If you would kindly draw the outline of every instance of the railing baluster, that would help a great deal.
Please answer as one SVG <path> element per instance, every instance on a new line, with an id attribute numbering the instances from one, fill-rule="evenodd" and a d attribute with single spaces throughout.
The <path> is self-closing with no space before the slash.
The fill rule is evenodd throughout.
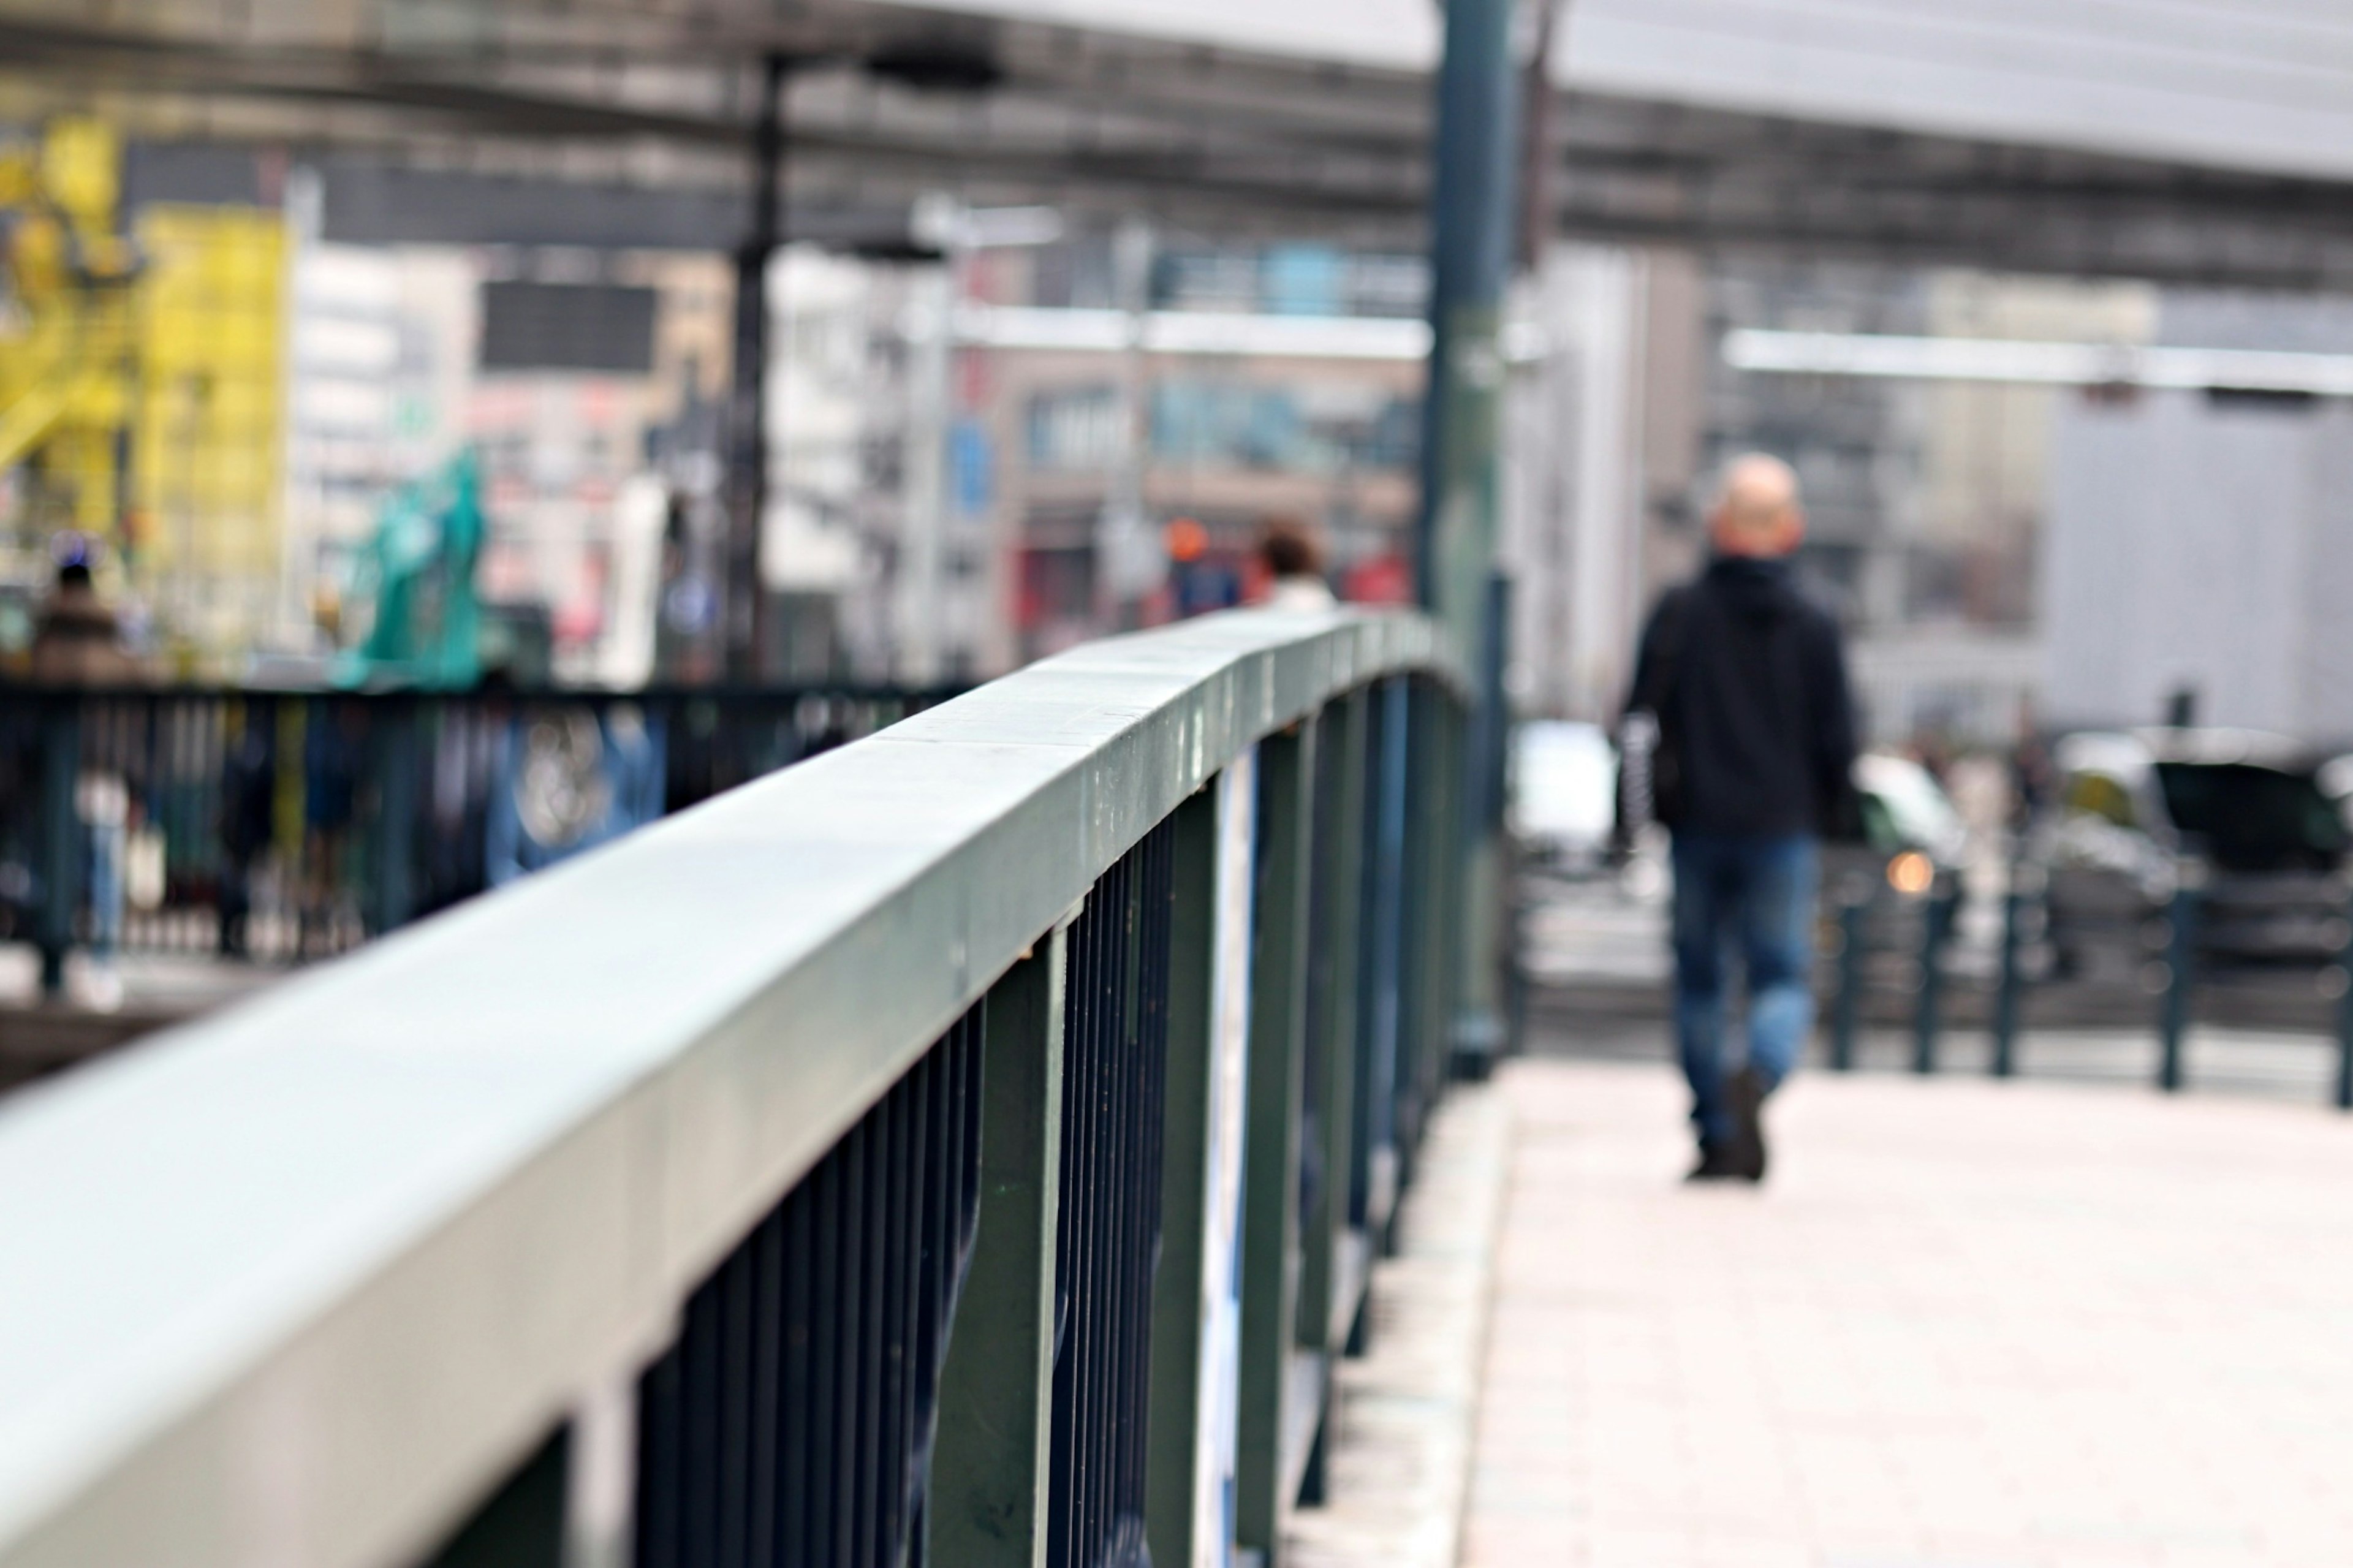
<path id="1" fill-rule="evenodd" d="M 1059 1211 L 1066 932 L 1057 929 L 1034 956 L 1019 963 L 990 990 L 987 1014 L 980 1162 L 982 1187 L 977 1240 L 944 1370 L 930 1513 L 930 1558 L 944 1568 L 1036 1568 L 1045 1561 L 1054 1347 L 1055 1276 Z"/>
<path id="2" fill-rule="evenodd" d="M 1243 1210 L 1240 1394 L 1237 1436 L 1236 1529 L 1240 1546 L 1262 1553 L 1266 1568 L 1279 1568 L 1289 1487 L 1285 1449 L 1294 1334 L 1299 1239 L 1298 1179 L 1309 904 L 1314 837 L 1312 781 L 1318 724 L 1312 715 L 1287 732 L 1271 736 L 1259 745 L 1259 832 Z"/>
<path id="3" fill-rule="evenodd" d="M 1345 1352 L 1365 1273 L 1351 1211 L 1358 1124 L 1356 1103 L 1357 958 L 1360 943 L 1366 714 L 1368 695 L 1360 689 L 1326 706 L 1318 735 L 1308 1043 L 1312 1076 L 1304 1090 L 1316 1143 L 1306 1152 L 1314 1176 L 1304 1209 L 1298 1336 L 1305 1352 L 1325 1358 L 1328 1406 L 1328 1361 Z M 1321 1498 L 1321 1444 L 1310 1464 L 1303 1494 L 1309 1502 Z"/>
<path id="4" fill-rule="evenodd" d="M 1208 1471 L 1223 1460 L 1222 1406 L 1205 1395 L 1203 1358 L 1219 1314 L 1232 1310 L 1229 1272 L 1232 1253 L 1224 1171 L 1240 1153 L 1219 1122 L 1224 1060 L 1218 1007 L 1219 943 L 1248 935 L 1224 926 L 1229 914 L 1245 929 L 1249 919 L 1247 867 L 1255 805 L 1248 765 L 1230 770 L 1182 804 L 1173 817 L 1167 1000 L 1167 1061 L 1162 1152 L 1162 1252 L 1153 1285 L 1149 1462 L 1146 1482 L 1147 1535 L 1154 1563 L 1182 1565 L 1197 1562 L 1196 1539 L 1225 1477 Z M 1220 856 L 1231 834 L 1240 851 L 1236 908 L 1229 907 Z"/>

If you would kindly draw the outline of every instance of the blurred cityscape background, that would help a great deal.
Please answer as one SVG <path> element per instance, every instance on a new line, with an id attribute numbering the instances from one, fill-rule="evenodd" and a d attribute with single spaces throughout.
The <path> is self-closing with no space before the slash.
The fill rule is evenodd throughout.
<path id="1" fill-rule="evenodd" d="M 372 1 L 330 9 L 170 2 L 93 18 L 13 5 L 0 19 L 0 669 L 23 680 L 148 688 L 74 721 L 24 699 L 0 713 L 0 927 L 40 948 L 53 986 L 74 944 L 308 954 L 348 943 L 1060 647 L 1262 597 L 1269 526 L 1303 531 L 1343 600 L 1416 600 L 1430 520 L 1431 216 L 1450 200 L 1428 87 L 1441 18 L 1427 5 L 890 4 L 817 0 L 785 12 Z M 2061 805 L 2139 837 L 2102 863 L 2165 858 L 2211 837 L 2155 781 L 2252 757 L 2341 801 L 2353 742 L 2353 477 L 2341 458 L 2353 377 L 2353 162 L 2340 23 L 2309 6 L 2170 11 L 2121 39 L 2104 5 L 1786 7 L 1748 0 L 1525 5 L 1511 44 L 1526 112 L 1497 156 L 1515 223 L 1493 353 L 1460 374 L 1496 395 L 1492 507 L 1510 612 L 1499 687 L 1518 719 L 1606 724 L 1621 701 L 1641 615 L 1700 558 L 1705 496 L 1728 455 L 1761 448 L 1796 465 L 1813 522 L 1801 570 L 1846 623 L 1872 745 L 1925 768 L 1937 807 L 1958 813 L 1996 901 L 2031 810 Z M 2177 739 L 2091 755 L 2064 738 L 2162 725 Z M 37 658 L 44 626 L 102 657 Z M 2337 857 L 2284 827 L 2298 866 Z"/>
<path id="2" fill-rule="evenodd" d="M 2343 1119 L 2353 1108 L 2353 0 L 0 0 L 0 1091 L 56 1072 L 1082 644 L 1237 606 L 1419 605 L 1345 625 L 1269 616 L 1073 655 L 905 731 L 419 931 L 154 1047 L 7 1099 L 0 1243 L 38 1289 L 0 1293 L 0 1560 L 692 1564 L 789 1557 L 788 1524 L 844 1562 L 924 1563 L 931 1533 L 1053 1563 L 2319 1563 L 2353 1559 Z M 1810 525 L 1795 570 L 1843 626 L 1864 731 L 1853 831 L 1824 846 L 1808 1071 L 1776 1103 L 1774 1184 L 1684 1188 L 1669 1026 L 1667 835 L 1620 806 L 1617 724 L 1646 613 L 1702 565 L 1722 473 L 1759 451 L 1793 467 Z M 1961 1073 L 2210 1089 L 2305 1109 L 1952 1081 Z"/>
<path id="3" fill-rule="evenodd" d="M 1033 16 L 832 3 L 716 39 L 662 17 L 385 3 L 319 15 L 163 5 L 104 25 L 16 16 L 0 91 L 9 265 L 0 348 L 0 655 L 21 660 L 60 552 L 82 551 L 155 678 L 298 686 L 364 644 L 404 572 L 396 498 L 469 455 L 483 526 L 452 589 L 480 601 L 482 668 L 531 686 L 747 680 L 972 681 L 1112 626 L 1148 624 L 1247 596 L 1250 542 L 1273 515 L 1311 525 L 1345 597 L 1410 597 L 1425 310 L 1426 6 L 1309 7 L 1279 22 L 1214 5 L 1180 19 L 1113 2 Z M 1767 5 L 1592 3 L 1547 12 L 1547 90 L 1529 123 L 1522 258 L 1505 332 L 1504 556 L 1517 587 L 1511 689 L 1526 712 L 1599 718 L 1619 700 L 1634 616 L 1696 552 L 1698 499 L 1724 454 L 1764 447 L 1799 467 L 1815 515 L 1807 567 L 1850 623 L 1875 739 L 2006 746 L 2031 725 L 2155 722 L 2183 691 L 2208 721 L 2353 735 L 2353 675 L 2332 668 L 2339 522 L 2328 457 L 2353 341 L 2331 139 L 2287 135 L 2290 116 L 2343 112 L 2256 92 L 2307 27 L 2284 8 L 2238 39 L 2239 96 L 2157 70 L 2195 31 L 2088 51 L 2097 6 L 2063 5 L 2032 28 L 1863 6 L 1850 22 L 1771 23 Z M 756 560 L 761 662 L 728 666 L 729 575 Z M 1947 47 L 1971 27 L 1999 46 L 1982 65 Z"/>

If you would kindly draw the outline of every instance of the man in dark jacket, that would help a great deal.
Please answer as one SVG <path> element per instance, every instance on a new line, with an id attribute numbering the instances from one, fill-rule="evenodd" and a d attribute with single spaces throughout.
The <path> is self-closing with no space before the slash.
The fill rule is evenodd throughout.
<path id="1" fill-rule="evenodd" d="M 1820 837 L 1844 804 L 1856 745 L 1841 635 L 1832 618 L 1799 594 L 1788 561 L 1804 534 L 1796 476 L 1778 458 L 1750 454 L 1732 464 L 1709 521 L 1714 557 L 1697 580 L 1663 596 L 1644 631 L 1629 710 L 1651 716 L 1651 812 L 1673 832 L 1675 1022 L 1701 1153 L 1692 1178 L 1761 1180 L 1767 1163 L 1759 1108 L 1793 1068 L 1813 1023 L 1810 972 Z M 1746 1062 L 1727 1077 L 1723 1059 L 1725 957 L 1736 946 L 1746 967 L 1749 1011 Z"/>

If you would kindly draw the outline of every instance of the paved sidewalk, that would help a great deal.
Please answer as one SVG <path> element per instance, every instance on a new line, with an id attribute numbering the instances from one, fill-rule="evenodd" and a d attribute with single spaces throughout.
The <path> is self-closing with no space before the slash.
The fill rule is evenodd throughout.
<path id="1" fill-rule="evenodd" d="M 1465 1562 L 1472 1568 L 2016 1568 L 2353 1563 L 2353 1120 L 2300 1107 L 2047 1084 L 1803 1076 L 1770 1107 L 1777 1169 L 1765 1189 L 1683 1188 L 1682 1089 L 1665 1068 L 1536 1060 L 1505 1069 L 1518 1131 L 1494 1299 Z"/>

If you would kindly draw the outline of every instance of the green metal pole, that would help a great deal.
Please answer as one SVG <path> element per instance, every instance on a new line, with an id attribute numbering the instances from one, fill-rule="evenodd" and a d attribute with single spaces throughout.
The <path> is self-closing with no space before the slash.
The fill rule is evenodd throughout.
<path id="1" fill-rule="evenodd" d="M 1312 719 L 1260 744 L 1259 889 L 1254 923 L 1245 1144 L 1236 1496 L 1237 1546 L 1261 1554 L 1262 1568 L 1281 1568 L 1282 1525 L 1293 1499 L 1286 1439 L 1297 1313 L 1300 1125 L 1314 830 L 1312 788 L 1317 723 Z"/>
<path id="2" fill-rule="evenodd" d="M 1494 577 L 1500 489 L 1499 410 L 1504 378 L 1501 328 L 1521 180 L 1518 115 L 1521 83 L 1511 48 L 1514 0 L 1450 0 L 1444 7 L 1443 54 L 1436 82 L 1431 173 L 1431 351 L 1427 383 L 1416 565 L 1420 601 L 1446 628 L 1463 663 L 1476 672 L 1477 744 L 1454 761 L 1472 773 L 1468 797 L 1456 796 L 1462 876 L 1450 880 L 1461 899 L 1442 919 L 1460 960 L 1447 966 L 1464 984 L 1444 995 L 1447 1046 L 1482 1057 L 1493 1054 L 1504 1037 L 1496 952 L 1501 896 L 1497 824 L 1487 819 L 1487 790 L 1476 778 L 1488 753 L 1499 755 L 1507 713 L 1503 680 L 1501 606 L 1508 594 Z"/>
<path id="3" fill-rule="evenodd" d="M 942 1373 L 929 1512 L 931 1560 L 978 1568 L 1039 1568 L 1044 1563 L 1054 1357 L 1056 1254 L 1060 1152 L 1065 935 L 1060 928 L 992 987 L 986 1003 L 982 1103 L 981 1198 L 976 1239 Z"/>

